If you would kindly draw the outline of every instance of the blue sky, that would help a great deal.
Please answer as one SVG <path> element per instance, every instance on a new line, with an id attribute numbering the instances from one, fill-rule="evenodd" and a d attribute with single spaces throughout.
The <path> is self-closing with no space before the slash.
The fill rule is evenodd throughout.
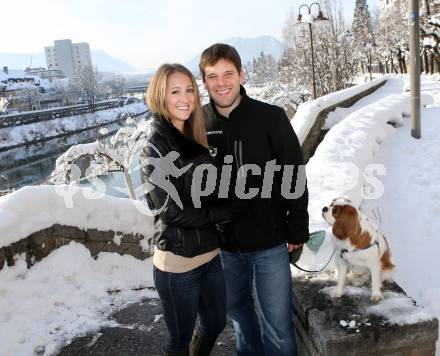
<path id="1" fill-rule="evenodd" d="M 55 39 L 71 38 L 73 42 L 88 42 L 93 49 L 102 50 L 117 58 L 124 60 L 140 70 L 154 67 L 165 61 L 185 62 L 212 43 L 232 37 L 254 37 L 262 35 L 271 35 L 281 40 L 283 26 L 290 11 L 298 12 L 298 6 L 303 3 L 311 4 L 311 1 L 287 0 L 222 0 L 217 2 L 208 0 L 40 0 L 6 0 L 1 3 L 2 22 L 8 30 L 4 33 L 0 42 L 0 52 L 16 52 L 21 53 L 42 52 L 45 45 L 52 45 Z M 351 21 L 355 0 L 341 0 L 347 21 Z M 379 7 L 379 0 L 366 0 L 371 8 Z"/>

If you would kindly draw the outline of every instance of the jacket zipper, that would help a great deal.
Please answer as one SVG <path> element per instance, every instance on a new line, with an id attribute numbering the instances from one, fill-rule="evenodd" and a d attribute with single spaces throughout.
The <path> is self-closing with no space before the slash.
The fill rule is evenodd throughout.
<path id="1" fill-rule="evenodd" d="M 242 148 L 242 141 L 240 141 L 242 140 L 238 141 L 239 154 L 240 164 L 241 173 L 244 177 L 243 167 L 242 169 L 243 165 Z"/>
<path id="2" fill-rule="evenodd" d="M 199 234 L 199 230 L 200 229 L 196 228 L 196 231 L 198 239 L 199 245 L 201 244 L 200 235 Z"/>

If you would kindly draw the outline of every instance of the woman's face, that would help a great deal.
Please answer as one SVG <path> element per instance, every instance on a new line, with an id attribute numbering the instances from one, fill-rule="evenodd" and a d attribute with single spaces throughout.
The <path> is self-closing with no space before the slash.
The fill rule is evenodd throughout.
<path id="1" fill-rule="evenodd" d="M 194 91 L 195 89 L 189 76 L 180 72 L 176 72 L 168 76 L 167 81 L 165 102 L 166 108 L 170 116 L 171 121 L 175 127 L 182 131 L 185 122 L 190 116 L 194 109 L 195 95 Z"/>

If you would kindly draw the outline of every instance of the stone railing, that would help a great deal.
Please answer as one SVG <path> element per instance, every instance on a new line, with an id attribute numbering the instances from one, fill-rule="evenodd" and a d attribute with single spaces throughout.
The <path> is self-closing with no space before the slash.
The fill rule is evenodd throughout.
<path id="1" fill-rule="evenodd" d="M 54 250 L 73 241 L 83 244 L 90 250 L 92 256 L 96 256 L 100 252 L 115 252 L 121 254 L 128 254 L 140 259 L 144 259 L 152 255 L 153 249 L 153 241 L 152 237 L 145 237 L 141 235 L 126 234 L 110 231 L 101 231 L 94 229 L 89 229 L 85 231 L 75 227 L 59 225 L 56 224 L 50 227 L 34 233 L 27 237 L 9 245 L 0 248 L 0 270 L 5 265 L 11 266 L 15 264 L 14 257 L 21 254 L 25 254 L 28 267 L 30 267 L 37 261 L 39 261 L 48 255 Z"/>
<path id="2" fill-rule="evenodd" d="M 359 100 L 375 91 L 386 83 L 386 79 L 377 84 L 349 98 L 335 104 L 327 107 L 320 111 L 315 120 L 313 125 L 309 131 L 302 145 L 305 161 L 307 162 L 313 155 L 316 149 L 323 137 L 322 128 L 329 113 L 334 110 L 338 107 L 350 107 Z M 295 120 L 295 117 L 292 119 Z"/>

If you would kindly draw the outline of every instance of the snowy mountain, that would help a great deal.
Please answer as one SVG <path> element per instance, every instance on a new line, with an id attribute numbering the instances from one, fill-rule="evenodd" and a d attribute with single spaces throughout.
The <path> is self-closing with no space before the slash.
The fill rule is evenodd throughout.
<path id="1" fill-rule="evenodd" d="M 12 69 L 24 69 L 29 66 L 36 67 L 46 67 L 46 62 L 44 52 L 39 53 L 0 53 L 0 68 L 6 66 Z M 91 53 L 93 65 L 97 66 L 99 71 L 121 73 L 134 73 L 138 70 L 126 62 L 111 56 L 102 50 L 92 50 Z"/>
<path id="2" fill-rule="evenodd" d="M 275 38 L 270 36 L 261 36 L 254 38 L 249 38 L 235 37 L 220 41 L 218 42 L 225 43 L 234 46 L 238 51 L 241 57 L 243 65 L 247 64 L 248 62 L 252 62 L 253 58 L 258 56 L 262 51 L 266 54 L 271 54 L 276 61 L 280 58 L 283 52 L 284 46 L 282 42 Z M 184 64 L 194 73 L 198 74 L 199 72 L 198 65 L 201 53 L 201 51 L 189 61 Z"/>
<path id="3" fill-rule="evenodd" d="M 126 62 L 111 56 L 105 52 L 101 50 L 92 50 L 91 53 L 92 58 L 92 62 L 97 66 L 99 71 L 103 71 L 119 73 L 133 73 L 138 72 L 138 70 Z"/>

